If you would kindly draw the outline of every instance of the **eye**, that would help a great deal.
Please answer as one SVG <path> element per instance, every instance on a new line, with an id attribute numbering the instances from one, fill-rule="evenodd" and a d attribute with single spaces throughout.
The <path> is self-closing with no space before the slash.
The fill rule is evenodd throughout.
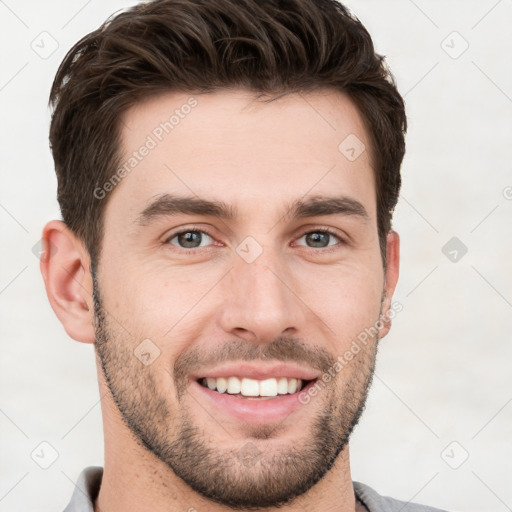
<path id="1" fill-rule="evenodd" d="M 205 245 L 201 245 L 205 242 L 212 241 L 212 237 L 204 231 L 200 230 L 186 230 L 174 234 L 165 241 L 165 243 L 169 243 L 177 246 L 184 249 L 192 249 L 201 247 L 205 247 L 208 243 Z M 176 239 L 177 243 L 171 242 Z"/>
<path id="2" fill-rule="evenodd" d="M 182 249 L 187 253 L 193 254 L 195 249 L 206 248 L 214 242 L 213 237 L 205 231 L 197 228 L 191 227 L 191 228 L 177 232 L 169 236 L 164 242 L 164 244 L 169 244 L 175 247 Z M 336 246 L 345 244 L 344 240 L 338 235 L 326 228 L 307 231 L 302 236 L 298 238 L 295 245 L 304 246 L 311 249 L 326 249 L 320 252 L 329 252 L 336 249 Z M 299 243 L 300 239 L 304 239 L 305 243 Z"/>
<path id="3" fill-rule="evenodd" d="M 343 243 L 343 240 L 328 229 L 318 229 L 303 234 L 298 240 L 305 238 L 306 244 L 312 244 L 305 246 L 312 248 L 321 248 L 330 247 L 337 244 L 338 242 Z M 305 245 L 303 244 L 296 244 L 299 245 Z"/>

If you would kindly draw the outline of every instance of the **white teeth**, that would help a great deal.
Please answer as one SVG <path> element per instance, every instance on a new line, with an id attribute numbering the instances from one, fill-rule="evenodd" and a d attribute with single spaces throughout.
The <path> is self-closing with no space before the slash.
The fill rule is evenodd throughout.
<path id="1" fill-rule="evenodd" d="M 247 378 L 243 378 L 241 383 L 241 387 L 240 391 L 242 395 L 247 396 L 259 396 L 259 384 L 257 380 Z M 239 382 L 239 379 L 234 378 Z"/>
<path id="2" fill-rule="evenodd" d="M 240 379 L 236 377 L 222 378 L 209 378 L 202 379 L 202 383 L 210 389 L 215 390 L 221 393 L 238 394 L 249 397 L 274 397 L 278 395 L 292 394 L 301 390 L 304 384 L 301 379 L 289 378 L 284 377 L 278 378 L 270 378 L 263 380 L 259 380 L 247 378 Z"/>
<path id="3" fill-rule="evenodd" d="M 218 392 L 222 393 L 226 392 L 227 388 L 227 382 L 225 378 L 220 378 L 216 379 L 213 380 L 216 380 L 216 387 Z"/>
<path id="4" fill-rule="evenodd" d="M 227 380 L 227 392 L 230 394 L 237 394 L 241 392 L 241 383 L 239 379 L 235 377 L 229 377 Z"/>
<path id="5" fill-rule="evenodd" d="M 272 396 L 277 396 L 278 392 L 278 387 L 276 378 L 271 378 L 259 382 L 259 395 L 271 397 Z"/>
<path id="6" fill-rule="evenodd" d="M 277 382 L 277 390 L 278 394 L 287 394 L 288 392 L 288 379 L 283 377 L 284 378 L 279 378 Z"/>
<path id="7" fill-rule="evenodd" d="M 288 393 L 291 394 L 296 392 L 297 388 L 297 380 L 292 378 L 288 380 Z"/>

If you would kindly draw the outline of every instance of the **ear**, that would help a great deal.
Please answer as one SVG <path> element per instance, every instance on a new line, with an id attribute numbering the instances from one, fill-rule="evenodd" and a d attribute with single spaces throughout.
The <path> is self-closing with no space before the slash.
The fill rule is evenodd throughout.
<path id="1" fill-rule="evenodd" d="M 92 277 L 90 273 L 90 256 L 80 240 L 76 237 L 62 221 L 52 220 L 45 225 L 42 232 L 43 253 L 40 258 L 40 267 L 49 301 L 55 313 L 59 319 L 68 335 L 75 340 L 86 343 L 92 343 L 96 340 L 93 326 L 94 314 L 92 294 Z"/>
<path id="2" fill-rule="evenodd" d="M 391 308 L 393 295 L 395 290 L 399 275 L 400 243 L 399 236 L 396 231 L 390 230 L 387 236 L 387 265 L 385 271 L 385 277 L 384 298 L 382 306 L 382 310 L 380 319 L 383 325 L 379 330 L 379 338 L 382 338 L 390 331 L 392 319 L 396 313 L 395 309 Z"/>

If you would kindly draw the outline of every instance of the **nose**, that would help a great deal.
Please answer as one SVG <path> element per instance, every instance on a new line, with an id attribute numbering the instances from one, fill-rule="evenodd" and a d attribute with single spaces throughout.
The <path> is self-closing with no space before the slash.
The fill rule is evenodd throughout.
<path id="1" fill-rule="evenodd" d="M 225 299 L 219 311 L 219 322 L 222 330 L 239 338 L 259 343 L 269 343 L 277 337 L 285 334 L 289 336 L 294 335 L 301 331 L 304 319 L 304 304 L 294 292 L 291 274 L 278 262 L 278 257 L 272 254 L 270 249 L 265 249 L 261 255 L 252 263 L 248 263 L 236 255 L 233 267 L 229 273 L 220 291 Z"/>

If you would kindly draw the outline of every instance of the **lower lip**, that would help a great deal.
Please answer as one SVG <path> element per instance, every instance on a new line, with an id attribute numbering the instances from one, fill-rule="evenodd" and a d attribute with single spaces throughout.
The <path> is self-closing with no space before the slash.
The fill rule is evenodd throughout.
<path id="1" fill-rule="evenodd" d="M 243 422 L 258 423 L 260 424 L 281 421 L 304 405 L 299 400 L 299 395 L 307 391 L 310 387 L 314 385 L 315 381 L 311 381 L 299 392 L 286 395 L 279 395 L 271 399 L 258 399 L 254 400 L 243 398 L 225 393 L 219 393 L 201 385 L 197 381 L 193 380 L 191 384 L 196 391 L 206 400 L 224 413 L 228 413 L 235 418 Z"/>

